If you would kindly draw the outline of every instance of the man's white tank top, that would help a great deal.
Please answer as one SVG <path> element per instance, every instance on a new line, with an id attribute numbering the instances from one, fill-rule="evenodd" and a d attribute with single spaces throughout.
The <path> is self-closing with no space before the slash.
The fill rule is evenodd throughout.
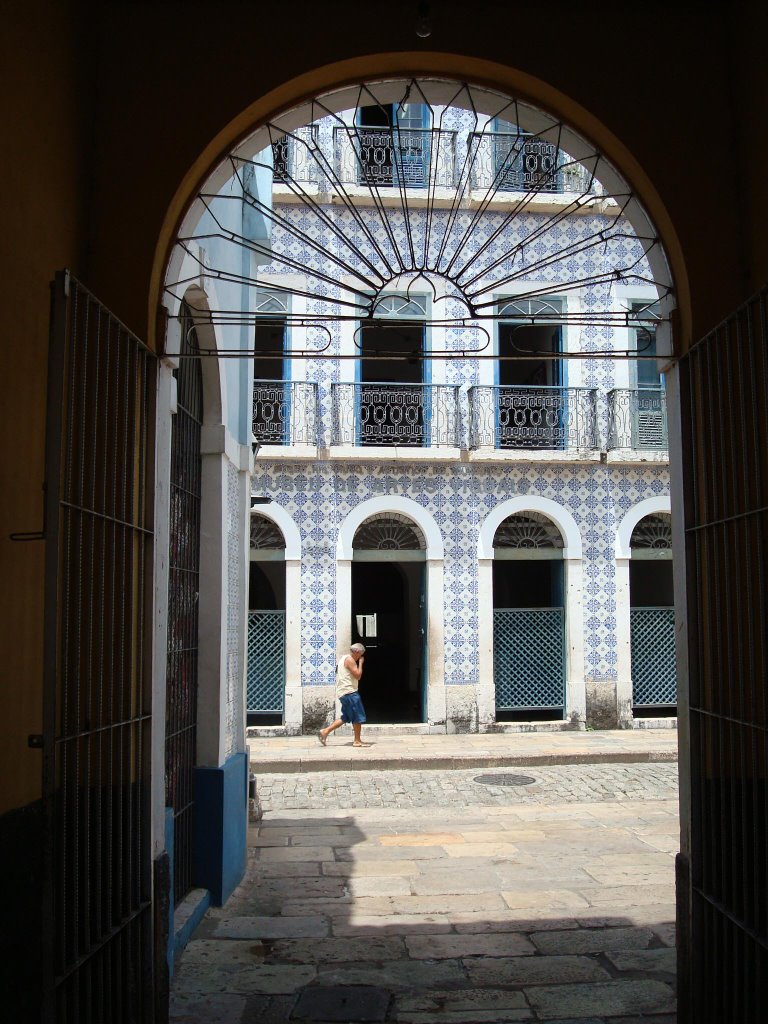
<path id="1" fill-rule="evenodd" d="M 351 673 L 345 662 L 346 656 L 344 656 L 338 661 L 336 680 L 336 694 L 337 698 L 358 691 L 358 681 Z"/>

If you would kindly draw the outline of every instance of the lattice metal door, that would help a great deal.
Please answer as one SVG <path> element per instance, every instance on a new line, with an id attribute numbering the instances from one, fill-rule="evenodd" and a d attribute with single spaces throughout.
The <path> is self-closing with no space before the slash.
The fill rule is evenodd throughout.
<path id="1" fill-rule="evenodd" d="M 166 693 L 166 804 L 174 810 L 174 857 L 173 886 L 175 902 L 180 901 L 192 887 L 192 840 L 193 776 L 196 759 L 196 734 L 198 671 L 198 606 L 200 563 L 201 460 L 200 443 L 202 423 L 202 372 L 199 358 L 192 358 L 198 351 L 196 332 L 186 307 L 182 307 L 183 325 L 179 367 L 176 372 L 178 401 L 173 426 L 171 460 L 167 686 Z"/>
<path id="2" fill-rule="evenodd" d="M 563 608 L 547 608 L 519 609 L 494 609 L 494 676 L 497 710 L 557 709 L 565 707 L 565 616 Z"/>
<path id="3" fill-rule="evenodd" d="M 285 678 L 285 612 L 281 610 L 250 611 L 248 624 L 247 713 L 282 714 L 284 710 Z"/>
<path id="4" fill-rule="evenodd" d="M 154 405 L 157 365 L 155 356 L 77 281 L 62 271 L 54 283 L 48 381 L 46 476 L 46 556 L 44 754 L 44 792 L 48 817 L 44 914 L 44 1020 L 62 1024 L 109 1021 L 139 1024 L 152 1020 L 152 943 L 150 813 L 150 753 L 151 679 L 148 662 L 149 592 L 153 551 L 152 516 Z"/>
<path id="5" fill-rule="evenodd" d="M 633 688 L 633 703 L 634 707 L 655 706 L 675 706 L 677 702 L 674 607 L 637 607 L 630 610 L 631 648 L 631 665 Z"/>

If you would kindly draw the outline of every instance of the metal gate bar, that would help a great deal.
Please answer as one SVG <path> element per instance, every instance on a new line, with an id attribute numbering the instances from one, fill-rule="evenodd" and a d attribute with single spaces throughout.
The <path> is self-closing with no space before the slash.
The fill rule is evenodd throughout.
<path id="1" fill-rule="evenodd" d="M 166 804 L 173 809 L 174 825 L 173 889 L 175 903 L 180 902 L 192 887 L 192 839 L 193 775 L 195 766 L 198 677 L 198 596 L 200 588 L 200 522 L 202 483 L 201 479 L 202 375 L 196 331 L 188 307 L 181 308 L 182 332 L 179 366 L 175 373 L 177 384 L 177 410 L 173 424 L 171 458 L 167 689 L 166 698 Z"/>
<path id="2" fill-rule="evenodd" d="M 680 361 L 682 452 L 686 501 L 685 523 L 690 722 L 690 782 L 691 790 L 690 887 L 684 893 L 690 900 L 690 917 L 681 914 L 682 963 L 690 965 L 690 975 L 682 976 L 682 1020 L 699 1023 L 730 1020 L 748 1024 L 768 1018 L 768 688 L 768 586 L 768 289 L 764 289 L 695 346 Z"/>
<path id="3" fill-rule="evenodd" d="M 285 612 L 281 610 L 250 611 L 248 620 L 247 713 L 282 714 L 284 710 L 285 678 Z"/>
<path id="4" fill-rule="evenodd" d="M 494 609 L 494 676 L 497 710 L 551 710 L 565 708 L 565 613 L 563 608 L 510 609 Z"/>
<path id="5" fill-rule="evenodd" d="M 44 1019 L 63 1024 L 150 1021 L 152 1001 L 152 950 L 150 832 L 150 742 L 151 682 L 144 642 L 153 549 L 151 491 L 156 357 L 76 280 L 63 272 L 56 276 L 52 294 L 46 465 L 46 560 L 44 790 L 48 819 L 46 859 L 45 944 L 47 948 Z"/>
<path id="6" fill-rule="evenodd" d="M 635 607 L 630 609 L 631 670 L 633 689 L 633 707 L 675 706 L 677 702 L 677 690 L 675 636 L 675 616 L 673 607 Z"/>

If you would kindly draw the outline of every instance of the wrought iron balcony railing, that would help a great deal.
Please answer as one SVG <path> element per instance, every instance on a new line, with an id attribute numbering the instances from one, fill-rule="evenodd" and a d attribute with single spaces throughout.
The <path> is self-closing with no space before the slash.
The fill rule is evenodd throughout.
<path id="1" fill-rule="evenodd" d="M 437 129 L 423 130 L 388 128 L 340 127 L 334 130 L 336 173 L 341 183 L 381 187 L 405 187 L 409 188 L 452 187 L 455 183 L 456 149 L 456 133 Z"/>
<path id="2" fill-rule="evenodd" d="M 660 388 L 648 388 L 646 389 L 614 389 L 608 393 L 609 417 L 608 450 L 629 449 L 639 451 L 666 451 L 668 447 L 668 432 L 666 402 L 664 390 Z"/>
<path id="3" fill-rule="evenodd" d="M 256 445 L 317 445 L 318 427 L 318 407 L 317 384 L 308 382 L 292 381 L 288 382 L 258 380 L 254 381 L 252 430 Z"/>
<path id="4" fill-rule="evenodd" d="M 272 144 L 273 168 L 273 180 L 275 184 L 284 184 L 290 179 L 303 182 L 312 182 L 317 180 L 317 161 L 311 156 L 311 147 L 317 143 L 319 127 L 315 124 L 304 127 Z"/>
<path id="5" fill-rule="evenodd" d="M 459 443 L 459 422 L 458 387 L 444 385 L 378 383 L 337 383 L 332 386 L 334 423 L 331 444 L 355 446 L 400 446 L 425 448 L 457 447 Z"/>
<path id="6" fill-rule="evenodd" d="M 596 405 L 596 391 L 592 389 L 539 386 L 474 386 L 469 389 L 469 447 L 474 448 L 563 450 L 570 449 L 594 450 L 598 448 Z"/>
<path id="7" fill-rule="evenodd" d="M 472 187 L 504 192 L 582 193 L 595 190 L 589 171 L 575 162 L 553 143 L 534 136 L 498 133 L 472 133 L 469 137 L 469 155 L 472 172 Z"/>

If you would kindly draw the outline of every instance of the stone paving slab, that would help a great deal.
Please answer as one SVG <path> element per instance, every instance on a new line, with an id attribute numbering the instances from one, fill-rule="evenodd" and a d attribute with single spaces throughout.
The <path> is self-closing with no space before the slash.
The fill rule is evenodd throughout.
<path id="1" fill-rule="evenodd" d="M 323 748 L 314 735 L 289 737 L 270 736 L 248 739 L 251 769 L 258 773 L 281 773 L 381 771 L 394 767 L 442 771 L 478 767 L 499 767 L 565 764 L 645 763 L 677 760 L 678 747 L 677 731 L 673 729 L 642 730 L 533 732 L 523 733 L 428 735 L 416 736 L 383 729 L 369 732 L 367 748 L 352 748 L 350 734 L 343 730 L 331 737 Z"/>
<path id="2" fill-rule="evenodd" d="M 247 876 L 224 908 L 212 908 L 181 959 L 173 984 L 171 1024 L 298 1024 L 302 1021 L 353 1021 L 352 994 L 381 993 L 369 1013 L 382 1024 L 502 1024 L 506 1021 L 595 1024 L 674 1024 L 674 853 L 657 847 L 676 835 L 673 764 L 530 768 L 540 781 L 537 794 L 503 791 L 503 804 L 473 803 L 460 772 L 430 772 L 432 786 L 421 789 L 415 777 L 410 790 L 431 793 L 427 805 L 405 804 L 409 785 L 378 790 L 387 806 L 366 806 L 366 786 L 352 787 L 338 774 L 327 783 L 337 800 L 332 806 L 291 807 L 306 780 L 294 775 L 291 798 L 274 791 L 275 804 L 250 831 Z"/>

